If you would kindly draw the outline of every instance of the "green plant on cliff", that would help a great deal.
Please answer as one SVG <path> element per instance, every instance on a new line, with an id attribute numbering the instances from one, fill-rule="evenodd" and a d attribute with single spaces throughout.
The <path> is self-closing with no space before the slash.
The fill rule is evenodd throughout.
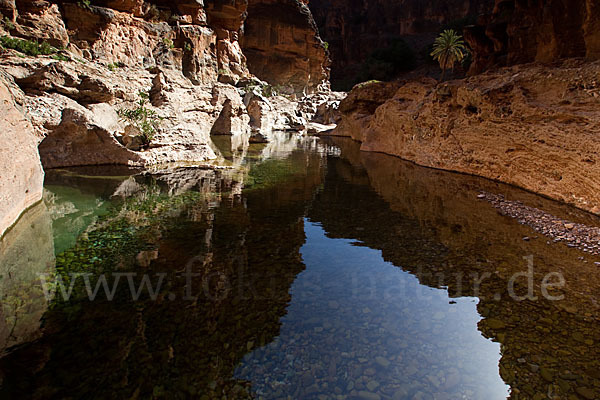
<path id="1" fill-rule="evenodd" d="M 121 119 L 128 122 L 138 130 L 144 146 L 149 146 L 158 130 L 163 119 L 154 111 L 147 107 L 149 96 L 146 92 L 139 92 L 139 99 L 136 108 L 130 109 L 122 109 L 118 111 L 118 113 Z"/>
<path id="2" fill-rule="evenodd" d="M 77 2 L 78 6 L 86 10 L 91 11 L 92 11 L 91 2 L 91 0 L 82 0 Z"/>
<path id="3" fill-rule="evenodd" d="M 31 56 L 48 55 L 56 54 L 59 50 L 46 42 L 39 43 L 33 41 L 15 38 L 7 36 L 0 37 L 0 44 L 3 48 L 12 49 L 27 55 Z"/>
<path id="4" fill-rule="evenodd" d="M 110 71 L 114 71 L 120 68 L 124 68 L 125 66 L 125 64 L 121 62 L 116 62 L 114 63 L 109 63 L 107 66 L 107 67 Z"/>
<path id="5" fill-rule="evenodd" d="M 431 54 L 431 55 L 439 64 L 442 70 L 442 75 L 441 80 L 443 81 L 445 76 L 446 70 L 453 69 L 455 64 L 458 62 L 462 62 L 465 57 L 469 52 L 464 43 L 462 36 L 452 29 L 449 29 L 442 32 L 439 37 L 435 40 Z"/>
<path id="6" fill-rule="evenodd" d="M 165 46 L 169 49 L 173 49 L 175 47 L 174 44 L 173 40 L 165 37 L 162 41 Z"/>
<path id="7" fill-rule="evenodd" d="M 2 20 L 2 24 L 6 30 L 7 29 L 9 31 L 13 30 L 16 28 L 14 23 L 7 17 L 6 17 Z"/>
<path id="8" fill-rule="evenodd" d="M 381 81 L 377 80 L 368 80 L 370 81 L 362 82 L 354 86 L 354 88 L 359 89 L 368 86 L 372 84 L 379 83 L 381 83 Z"/>

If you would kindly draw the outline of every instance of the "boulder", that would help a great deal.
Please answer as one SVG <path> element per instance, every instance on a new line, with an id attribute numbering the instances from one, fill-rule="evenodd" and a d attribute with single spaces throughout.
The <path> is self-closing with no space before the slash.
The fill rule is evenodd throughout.
<path id="1" fill-rule="evenodd" d="M 109 165 L 113 164 L 136 165 L 144 165 L 143 160 L 139 154 L 126 148 L 118 141 L 114 135 L 118 118 L 115 111 L 109 105 L 100 105 L 92 111 L 82 107 L 63 109 L 60 125 L 50 132 L 40 145 L 39 149 L 44 168 L 51 168 L 88 165 Z"/>

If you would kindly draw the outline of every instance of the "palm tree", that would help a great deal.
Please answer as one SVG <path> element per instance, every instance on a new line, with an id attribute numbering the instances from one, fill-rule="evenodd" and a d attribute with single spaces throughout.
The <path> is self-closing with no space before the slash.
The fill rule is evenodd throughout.
<path id="1" fill-rule="evenodd" d="M 465 45 L 462 36 L 450 28 L 449 30 L 444 30 L 435 41 L 433 46 L 433 50 L 430 55 L 436 60 L 438 61 L 442 70 L 442 75 L 441 80 L 444 80 L 446 69 L 453 69 L 456 62 L 461 62 L 469 52 Z"/>

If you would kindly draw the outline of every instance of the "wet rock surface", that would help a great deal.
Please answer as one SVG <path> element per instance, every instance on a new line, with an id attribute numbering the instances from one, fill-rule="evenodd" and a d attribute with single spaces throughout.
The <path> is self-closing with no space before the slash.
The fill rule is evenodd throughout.
<path id="1" fill-rule="evenodd" d="M 306 131 L 313 116 L 332 115 L 325 104 L 322 110 L 300 104 L 297 96 L 282 97 L 252 108 L 256 133 L 249 128 L 250 112 L 242 99 L 248 93 L 247 86 L 239 83 L 257 81 L 248 69 L 247 60 L 241 46 L 248 9 L 248 1 L 167 2 L 163 1 L 115 1 L 99 0 L 90 2 L 58 1 L 5 1 L 0 4 L 0 35 L 23 45 L 44 48 L 41 56 L 38 50 L 20 51 L 3 46 L 0 61 L 1 78 L 11 89 L 1 96 L 6 101 L 8 117 L 1 126 L 8 149 L 19 149 L 17 156 L 22 168 L 9 186 L 23 188 L 28 192 L 24 196 L 8 187 L 1 189 L 8 209 L 1 213 L 0 232 L 4 231 L 24 209 L 41 198 L 41 167 L 34 147 L 40 142 L 41 161 L 45 169 L 89 165 L 122 165 L 149 167 L 167 163 L 202 164 L 219 158 L 210 134 L 235 135 L 254 134 L 253 141 L 269 141 L 275 130 Z M 259 7 L 252 15 L 255 26 L 253 41 L 264 47 L 272 31 L 277 40 L 277 56 L 286 55 L 288 63 L 266 63 L 284 66 L 272 84 L 258 80 L 271 95 L 283 94 L 273 86 L 286 81 L 290 82 L 287 92 L 299 94 L 316 93 L 329 97 L 327 58 L 307 6 L 293 1 L 281 0 L 268 3 L 268 10 Z M 123 111 L 152 116 L 143 129 L 124 116 Z M 260 12 L 283 8 L 287 21 L 274 20 L 272 15 Z M 0 168 L 8 173 L 12 165 L 3 153 Z M 34 134 L 17 136 L 14 129 L 20 123 L 20 129 Z M 22 118 L 7 108 L 15 103 Z M 269 67 L 258 62 L 257 72 Z M 24 183 L 20 173 L 28 175 L 28 182 Z M 261 23 L 266 20 L 272 23 L 269 29 Z"/>

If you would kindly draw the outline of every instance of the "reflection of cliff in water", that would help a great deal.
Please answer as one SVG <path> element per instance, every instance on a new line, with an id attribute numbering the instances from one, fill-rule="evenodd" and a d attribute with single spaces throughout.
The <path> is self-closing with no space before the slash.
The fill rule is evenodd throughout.
<path id="1" fill-rule="evenodd" d="M 359 152 L 355 144 L 346 140 L 334 139 L 335 144 L 341 147 L 343 159 L 328 159 L 329 173 L 342 175 L 345 180 L 327 179 L 309 214 L 311 220 L 320 222 L 331 237 L 359 239 L 366 246 L 381 250 L 385 259 L 416 275 L 423 284 L 448 290 L 453 296 L 475 296 L 481 298 L 477 309 L 484 318 L 478 326 L 484 335 L 502 343 L 501 376 L 512 388 L 512 398 L 545 398 L 549 395 L 562 399 L 576 392 L 585 398 L 600 398 L 600 355 L 596 345 L 600 340 L 598 324 L 598 291 L 600 284 L 600 271 L 594 263 L 598 259 L 561 244 L 549 244 L 548 240 L 512 219 L 499 215 L 491 205 L 476 198 L 480 190 L 503 194 L 508 198 L 519 200 L 562 217 L 590 224 L 600 225 L 595 217 L 516 189 L 477 178 L 422 168 L 390 156 Z M 509 280 L 515 273 L 528 271 L 527 261 L 523 257 L 532 255 L 534 265 L 534 294 L 540 298 L 535 301 L 516 301 L 508 295 Z M 549 290 L 551 296 L 565 295 L 562 301 L 548 301 L 543 298 L 540 286 L 544 276 L 551 272 L 559 272 L 565 278 L 566 286 L 561 290 Z M 527 295 L 527 280 L 522 276 L 515 284 L 516 295 Z M 477 283 L 480 279 L 482 283 L 477 293 Z"/>
<path id="2" fill-rule="evenodd" d="M 54 267 L 54 252 L 51 219 L 45 204 L 40 202 L 24 213 L 14 227 L 8 231 L 0 241 L 0 355 L 4 354 L 5 350 L 13 346 L 36 339 L 39 335 L 41 317 L 48 308 L 48 303 L 44 295 L 39 278 L 40 274 L 52 274 Z"/>
<path id="3" fill-rule="evenodd" d="M 201 196 L 202 201 L 179 201 L 177 195 L 164 197 L 171 208 L 160 214 L 146 245 L 151 245 L 156 254 L 147 266 L 121 265 L 119 271 L 147 273 L 156 284 L 156 273 L 166 273 L 157 301 L 151 301 L 145 293 L 138 302 L 132 302 L 127 284 L 119 285 L 114 301 L 76 299 L 46 312 L 44 336 L 17 349 L 0 361 L 0 372 L 4 376 L 0 395 L 15 398 L 148 398 L 152 397 L 195 398 L 204 394 L 211 398 L 244 398 L 249 392 L 246 382 L 233 379 L 233 369 L 245 353 L 272 340 L 279 330 L 279 321 L 290 299 L 288 291 L 295 277 L 304 268 L 298 251 L 304 242 L 303 215 L 306 204 L 321 181 L 321 155 L 301 152 L 291 154 L 284 166 L 292 164 L 297 167 L 275 186 L 257 186 L 241 195 L 234 189 L 235 183 L 214 186 L 221 171 L 203 172 L 199 181 L 191 184 L 197 174 L 191 170 L 178 181 L 173 174 L 133 177 L 139 190 L 131 194 L 146 205 L 145 199 L 162 199 L 161 193 L 178 193 L 182 180 Z M 129 217 L 133 212 L 141 220 L 145 210 L 135 209 L 125 200 L 123 208 L 109 218 Z M 185 274 L 188 267 L 194 275 L 190 283 Z M 217 191 L 201 190 L 210 186 Z"/>

